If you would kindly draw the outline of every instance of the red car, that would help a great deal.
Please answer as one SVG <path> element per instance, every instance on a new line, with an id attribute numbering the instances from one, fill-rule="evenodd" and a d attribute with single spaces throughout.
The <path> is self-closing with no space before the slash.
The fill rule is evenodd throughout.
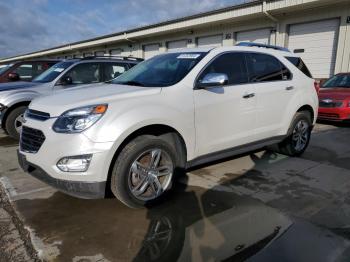
<path id="1" fill-rule="evenodd" d="M 48 59 L 50 60 L 45 60 L 34 60 L 17 62 L 5 64 L 0 64 L 0 83 L 10 82 L 17 81 L 30 81 L 40 74 L 42 73 L 55 64 L 60 60 L 54 60 Z"/>
<path id="2" fill-rule="evenodd" d="M 320 120 L 343 121 L 350 120 L 350 73 L 342 73 L 334 76 L 325 82 L 322 86 L 319 92 L 319 110 L 318 119 Z"/>

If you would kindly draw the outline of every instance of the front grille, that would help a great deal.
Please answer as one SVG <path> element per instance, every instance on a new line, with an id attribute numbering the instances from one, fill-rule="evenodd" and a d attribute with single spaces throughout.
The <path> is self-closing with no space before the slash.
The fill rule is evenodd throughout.
<path id="1" fill-rule="evenodd" d="M 343 101 L 338 101 L 328 102 L 320 101 L 319 103 L 319 107 L 326 108 L 339 108 L 343 106 Z"/>
<path id="2" fill-rule="evenodd" d="M 38 110 L 27 109 L 25 113 L 25 117 L 28 118 L 29 118 L 41 121 L 45 121 L 50 118 L 50 114 L 45 112 L 37 111 Z"/>
<path id="3" fill-rule="evenodd" d="M 319 117 L 321 118 L 334 119 L 338 119 L 339 117 L 339 115 L 338 114 L 328 113 L 319 113 Z"/>
<path id="4" fill-rule="evenodd" d="M 42 131 L 24 126 L 23 125 L 21 133 L 20 146 L 21 151 L 22 151 L 30 153 L 37 153 L 41 147 L 45 140 L 45 136 Z"/>

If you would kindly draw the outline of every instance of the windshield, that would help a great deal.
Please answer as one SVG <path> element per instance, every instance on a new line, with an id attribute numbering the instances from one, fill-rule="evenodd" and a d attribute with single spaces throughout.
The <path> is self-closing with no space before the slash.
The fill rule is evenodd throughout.
<path id="1" fill-rule="evenodd" d="M 206 54 L 202 52 L 195 53 L 191 52 L 192 53 L 170 53 L 156 56 L 139 64 L 123 74 L 112 81 L 112 83 L 116 84 L 135 85 L 149 87 L 164 87 L 173 85 L 177 83 L 183 79 L 192 69 Z"/>
<path id="2" fill-rule="evenodd" d="M 3 64 L 1 65 L 0 66 L 0 74 L 7 70 L 7 69 L 13 65 L 14 64 Z"/>
<path id="3" fill-rule="evenodd" d="M 339 87 L 344 88 L 350 88 L 350 75 L 337 75 L 335 76 L 334 76 L 325 82 L 322 87 L 325 88 Z"/>
<path id="4" fill-rule="evenodd" d="M 51 82 L 52 81 L 57 78 L 60 74 L 73 64 L 75 62 L 61 62 L 56 64 L 41 74 L 35 78 L 32 82 L 45 83 Z"/>

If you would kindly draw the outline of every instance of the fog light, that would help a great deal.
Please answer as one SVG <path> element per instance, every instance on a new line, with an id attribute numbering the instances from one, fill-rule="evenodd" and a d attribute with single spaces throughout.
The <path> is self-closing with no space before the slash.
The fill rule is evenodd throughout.
<path id="1" fill-rule="evenodd" d="M 58 161 L 57 166 L 61 171 L 66 172 L 85 172 L 88 170 L 92 157 L 92 153 L 88 155 L 72 156 L 63 158 Z"/>

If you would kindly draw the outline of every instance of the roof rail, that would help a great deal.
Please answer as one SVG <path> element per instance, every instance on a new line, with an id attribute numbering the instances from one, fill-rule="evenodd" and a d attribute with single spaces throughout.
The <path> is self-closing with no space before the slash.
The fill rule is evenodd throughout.
<path id="1" fill-rule="evenodd" d="M 290 52 L 291 52 L 288 48 L 272 45 L 263 44 L 250 42 L 241 42 L 235 45 L 237 46 L 254 47 L 267 48 L 281 51 Z"/>
<path id="2" fill-rule="evenodd" d="M 140 62 L 145 60 L 141 58 L 131 57 L 118 56 L 112 55 L 106 55 L 104 56 L 89 56 L 82 58 L 81 59 L 81 60 L 98 59 L 117 59 L 127 61 L 138 61 Z"/>

